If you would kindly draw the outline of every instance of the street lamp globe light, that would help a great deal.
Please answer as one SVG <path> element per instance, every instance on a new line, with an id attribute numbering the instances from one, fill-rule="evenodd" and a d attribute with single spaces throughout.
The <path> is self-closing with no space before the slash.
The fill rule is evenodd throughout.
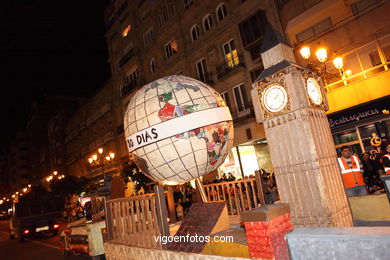
<path id="1" fill-rule="evenodd" d="M 89 163 L 92 163 L 94 159 L 91 157 L 89 158 L 88 159 Z"/>
<path id="2" fill-rule="evenodd" d="M 316 51 L 316 56 L 318 60 L 318 61 L 323 63 L 327 61 L 327 52 L 326 48 L 322 48 L 324 47 L 320 48 Z"/>
<path id="3" fill-rule="evenodd" d="M 108 155 L 112 158 L 110 159 L 114 159 L 115 155 L 115 153 L 112 152 Z"/>
<path id="4" fill-rule="evenodd" d="M 98 150 L 99 154 L 102 154 L 103 152 L 103 148 L 99 148 Z"/>
<path id="5" fill-rule="evenodd" d="M 92 157 L 94 161 L 96 161 L 98 157 L 95 153 Z"/>
<path id="6" fill-rule="evenodd" d="M 336 68 L 340 70 L 343 69 L 343 65 L 344 66 L 342 57 L 338 56 L 340 57 L 337 57 L 334 59 L 333 60 L 334 65 Z"/>
<path id="7" fill-rule="evenodd" d="M 309 59 L 311 54 L 310 53 L 310 48 L 307 46 L 303 46 L 300 50 L 301 56 L 306 60 L 308 60 Z"/>

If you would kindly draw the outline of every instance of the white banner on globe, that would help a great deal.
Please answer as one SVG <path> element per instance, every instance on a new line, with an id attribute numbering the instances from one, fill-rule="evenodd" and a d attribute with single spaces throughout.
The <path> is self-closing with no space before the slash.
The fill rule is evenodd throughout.
<path id="1" fill-rule="evenodd" d="M 129 136 L 126 140 L 129 151 L 130 152 L 134 151 L 140 148 L 145 146 L 173 136 L 205 126 L 227 121 L 233 121 L 228 107 L 218 107 L 214 108 L 192 113 L 182 116 L 171 119 L 152 126 Z"/>

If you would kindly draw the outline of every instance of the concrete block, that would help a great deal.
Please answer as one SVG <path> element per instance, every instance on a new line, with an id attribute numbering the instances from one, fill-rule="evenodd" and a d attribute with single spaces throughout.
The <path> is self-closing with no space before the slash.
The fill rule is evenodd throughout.
<path id="1" fill-rule="evenodd" d="M 321 260 L 338 259 L 342 260 L 349 259 L 375 259 L 379 260 L 384 259 L 389 259 L 390 255 L 390 227 L 354 227 L 350 228 L 298 228 L 286 235 L 287 241 L 292 259 L 298 259 L 300 260 L 311 259 Z"/>

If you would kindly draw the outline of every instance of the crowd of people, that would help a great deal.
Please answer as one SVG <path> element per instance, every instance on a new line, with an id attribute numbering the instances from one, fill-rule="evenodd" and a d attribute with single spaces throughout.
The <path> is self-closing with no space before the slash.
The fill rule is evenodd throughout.
<path id="1" fill-rule="evenodd" d="M 353 154 L 351 148 L 347 146 L 343 146 L 338 157 L 338 162 L 340 167 L 340 171 L 347 196 L 358 196 L 370 194 L 379 194 L 385 192 L 384 187 L 379 175 L 390 174 L 390 144 L 386 149 L 382 149 L 379 153 L 371 154 L 366 152 L 359 156 Z M 246 198 L 258 197 L 258 189 L 257 185 L 239 185 L 233 181 L 240 181 L 231 172 L 224 174 L 210 182 L 203 182 L 204 185 L 228 182 L 232 183 L 224 186 L 224 190 L 219 190 L 216 186 L 210 185 L 209 194 L 213 201 L 220 201 L 225 200 L 229 211 L 234 212 L 240 208 L 245 210 L 256 205 L 248 205 L 255 203 L 251 200 L 247 200 Z M 197 198 L 195 189 L 188 185 L 177 185 L 173 193 L 176 216 L 177 220 L 182 220 L 188 212 L 192 204 Z M 65 208 L 63 212 L 63 217 L 65 221 L 75 221 L 84 217 L 91 218 L 91 202 L 87 202 L 83 205 L 76 199 L 70 197 L 66 199 Z M 261 186 L 263 191 L 265 204 L 273 204 L 279 200 L 279 195 L 274 174 L 270 174 L 263 169 L 260 170 L 261 182 Z M 255 178 L 255 175 L 244 176 L 244 179 Z M 241 193 L 248 193 L 248 196 L 241 196 Z M 234 196 L 238 200 L 232 199 Z"/>
<path id="2" fill-rule="evenodd" d="M 188 212 L 192 204 L 192 203 L 196 201 L 196 193 L 195 189 L 188 185 L 177 185 L 173 193 L 175 208 L 176 216 L 177 220 L 182 220 Z"/>
<path id="3" fill-rule="evenodd" d="M 66 198 L 65 205 L 63 213 L 63 217 L 64 221 L 70 222 L 78 220 L 85 217 L 88 219 L 92 219 L 92 214 L 91 203 L 92 202 L 88 201 L 84 204 L 84 206 L 77 200 L 72 199 L 72 197 Z"/>

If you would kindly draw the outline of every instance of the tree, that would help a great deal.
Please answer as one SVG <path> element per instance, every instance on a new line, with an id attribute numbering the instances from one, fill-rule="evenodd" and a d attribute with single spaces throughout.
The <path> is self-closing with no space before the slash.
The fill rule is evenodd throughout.
<path id="1" fill-rule="evenodd" d="M 131 181 L 135 182 L 135 187 L 137 193 L 141 188 L 141 187 L 146 191 L 148 188 L 148 184 L 153 183 L 153 181 L 141 172 L 134 162 L 130 160 L 130 162 L 125 163 L 123 167 L 122 174 L 121 174 L 123 179 L 126 184 L 131 180 Z"/>
<path id="2" fill-rule="evenodd" d="M 68 195 L 69 194 L 79 194 L 84 191 L 89 181 L 85 178 L 77 178 L 73 176 L 67 176 L 66 178 L 59 180 L 54 180 L 51 184 L 51 190 L 55 191 L 57 195 L 58 194 L 64 197 Z"/>

